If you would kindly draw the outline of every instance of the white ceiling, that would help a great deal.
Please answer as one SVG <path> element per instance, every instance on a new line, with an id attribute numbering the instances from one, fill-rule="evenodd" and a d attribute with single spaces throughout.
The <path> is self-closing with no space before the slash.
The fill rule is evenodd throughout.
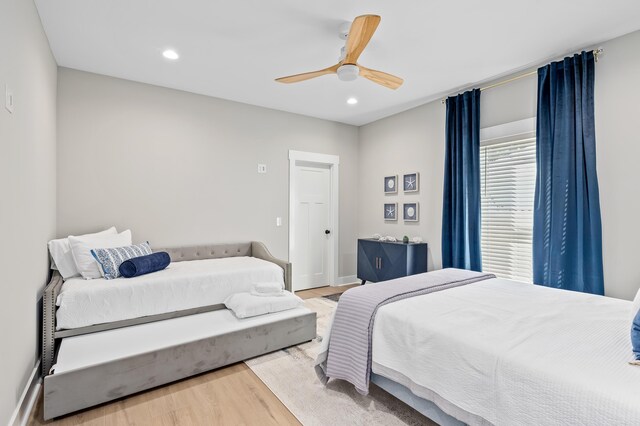
<path id="1" fill-rule="evenodd" d="M 640 0 L 485 0 L 408 0 L 400 1 L 378 0 L 365 1 L 347 0 L 238 0 L 35 0 L 57 63 L 63 66 L 306 115 L 356 125 L 361 125 L 415 106 L 474 83 L 481 82 L 640 29 Z M 395 92 L 361 78 L 353 82 L 343 82 L 330 75 L 291 85 L 273 82 L 277 77 L 320 69 L 336 63 L 343 41 L 337 37 L 340 24 L 364 13 L 381 14 L 381 24 L 359 62 L 366 66 L 403 77 L 406 83 Z M 171 63 L 160 54 L 167 48 L 174 48 L 182 57 Z M 345 101 L 350 95 L 359 98 L 358 105 L 347 105 Z"/>

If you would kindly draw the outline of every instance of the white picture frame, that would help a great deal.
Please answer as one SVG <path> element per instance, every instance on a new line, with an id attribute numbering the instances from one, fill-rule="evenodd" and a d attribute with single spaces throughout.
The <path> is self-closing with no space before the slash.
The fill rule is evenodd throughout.
<path id="1" fill-rule="evenodd" d="M 398 175 L 393 175 L 389 176 L 385 176 L 384 179 L 384 193 L 387 194 L 397 194 L 398 192 Z"/>
<path id="2" fill-rule="evenodd" d="M 406 222 L 419 222 L 419 202 L 413 202 L 411 203 L 403 203 L 403 220 Z"/>
<path id="3" fill-rule="evenodd" d="M 419 190 L 419 182 L 420 178 L 418 172 L 414 172 L 410 173 L 405 173 L 403 176 L 403 190 L 405 193 L 418 192 Z"/>
<path id="4" fill-rule="evenodd" d="M 384 206 L 384 220 L 389 222 L 398 220 L 398 203 L 385 203 Z"/>

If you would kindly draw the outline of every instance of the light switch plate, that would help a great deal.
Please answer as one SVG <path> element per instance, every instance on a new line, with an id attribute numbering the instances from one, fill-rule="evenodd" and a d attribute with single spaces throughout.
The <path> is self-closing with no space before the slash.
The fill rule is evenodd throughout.
<path id="1" fill-rule="evenodd" d="M 267 168 L 266 164 L 258 164 L 258 173 L 262 174 L 267 173 Z"/>
<path id="2" fill-rule="evenodd" d="M 11 113 L 13 113 L 14 109 L 14 96 L 12 91 L 6 84 L 5 86 L 5 108 Z"/>
<path id="3" fill-rule="evenodd" d="M 282 217 L 277 217 L 276 220 L 276 225 L 277 227 L 281 227 L 282 225 Z"/>

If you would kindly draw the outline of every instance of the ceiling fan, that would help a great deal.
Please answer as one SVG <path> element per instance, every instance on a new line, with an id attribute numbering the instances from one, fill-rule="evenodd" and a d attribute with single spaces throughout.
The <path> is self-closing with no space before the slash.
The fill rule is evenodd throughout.
<path id="1" fill-rule="evenodd" d="M 328 74 L 337 74 L 339 79 L 343 81 L 351 81 L 361 76 L 373 82 L 394 90 L 401 86 L 403 82 L 401 78 L 384 72 L 371 69 L 359 65 L 357 61 L 375 32 L 380 22 L 381 17 L 377 15 L 362 15 L 355 18 L 349 29 L 343 33 L 343 37 L 346 37 L 346 43 L 341 52 L 340 60 L 337 64 L 327 68 L 315 71 L 278 78 L 276 81 L 283 83 L 295 83 Z"/>

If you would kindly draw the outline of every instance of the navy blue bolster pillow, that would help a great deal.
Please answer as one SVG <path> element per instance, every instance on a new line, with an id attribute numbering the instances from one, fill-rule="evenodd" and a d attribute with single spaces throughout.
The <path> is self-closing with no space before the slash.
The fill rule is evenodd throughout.
<path id="1" fill-rule="evenodd" d="M 125 261 L 120 265 L 119 270 L 120 274 L 124 277 L 129 278 L 151 273 L 165 269 L 170 263 L 170 255 L 166 252 L 155 252 L 151 254 L 133 258 Z"/>

